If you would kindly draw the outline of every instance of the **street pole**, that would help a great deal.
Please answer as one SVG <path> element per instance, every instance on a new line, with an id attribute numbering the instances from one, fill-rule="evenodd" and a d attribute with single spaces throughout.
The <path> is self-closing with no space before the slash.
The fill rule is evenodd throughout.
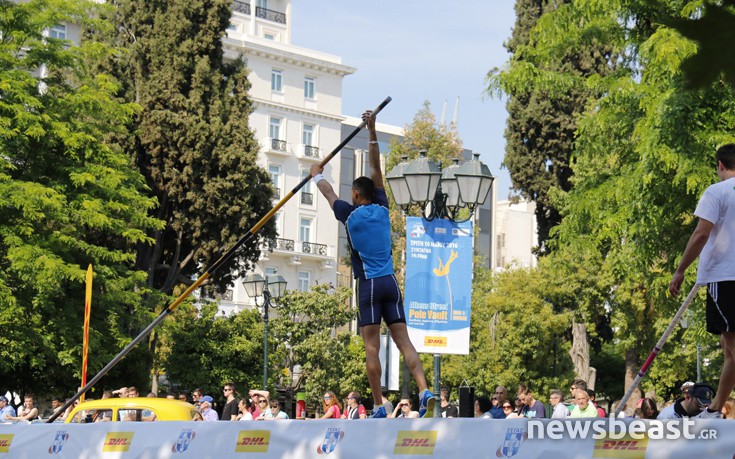
<path id="1" fill-rule="evenodd" d="M 434 417 L 441 417 L 440 389 L 441 369 L 441 354 L 435 353 L 434 356 L 434 396 L 436 400 L 434 407 Z"/>
<path id="2" fill-rule="evenodd" d="M 698 338 L 696 347 L 697 355 L 697 382 L 700 383 L 702 382 L 701 371 L 701 346 Z"/>
<path id="3" fill-rule="evenodd" d="M 267 392 L 268 366 L 268 333 L 269 313 L 269 309 L 271 298 L 270 292 L 267 288 L 263 290 L 264 302 L 264 347 L 263 354 L 264 352 L 263 369 L 263 390 Z"/>

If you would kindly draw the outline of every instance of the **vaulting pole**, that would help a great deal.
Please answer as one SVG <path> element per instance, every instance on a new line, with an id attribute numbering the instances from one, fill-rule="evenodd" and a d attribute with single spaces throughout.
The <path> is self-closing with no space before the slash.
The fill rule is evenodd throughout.
<path id="1" fill-rule="evenodd" d="M 701 286 L 700 284 L 695 284 L 675 315 L 669 324 L 667 328 L 661 337 L 644 363 L 634 380 L 628 388 L 625 394 L 619 403 L 614 413 L 615 418 L 623 410 L 633 392 L 638 386 L 640 382 L 647 372 L 653 361 L 663 347 L 669 336 L 695 297 Z"/>
<path id="2" fill-rule="evenodd" d="M 82 371 L 81 383 L 82 387 L 86 385 L 87 381 L 88 351 L 89 347 L 89 330 L 91 314 L 92 291 L 93 273 L 93 269 L 92 264 L 89 264 L 86 276 L 86 285 L 84 314 L 83 337 Z M 80 402 L 84 402 L 84 394 L 81 394 Z"/>
<path id="3" fill-rule="evenodd" d="M 207 279 L 218 269 L 230 260 L 235 253 L 261 229 L 270 218 L 307 183 L 312 178 L 307 176 L 285 196 L 232 247 L 211 266 L 149 325 L 137 336 L 83 387 L 48 419 L 47 423 L 51 423 L 58 417 L 97 382 L 155 328 L 159 324 L 170 314 Z M 323 167 L 335 156 L 367 125 L 364 120 L 328 155 L 321 162 L 319 166 Z M 376 115 L 391 101 L 391 97 L 387 97 L 372 113 Z"/>

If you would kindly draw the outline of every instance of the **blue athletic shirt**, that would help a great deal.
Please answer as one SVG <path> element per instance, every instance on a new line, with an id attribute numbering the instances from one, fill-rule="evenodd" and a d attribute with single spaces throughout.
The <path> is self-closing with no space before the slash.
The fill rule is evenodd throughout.
<path id="1" fill-rule="evenodd" d="M 336 218 L 345 225 L 350 246 L 353 272 L 355 278 L 371 279 L 394 274 L 391 252 L 391 230 L 387 197 L 384 188 L 376 188 L 373 203 L 356 207 L 343 200 L 335 200 L 333 210 Z"/>

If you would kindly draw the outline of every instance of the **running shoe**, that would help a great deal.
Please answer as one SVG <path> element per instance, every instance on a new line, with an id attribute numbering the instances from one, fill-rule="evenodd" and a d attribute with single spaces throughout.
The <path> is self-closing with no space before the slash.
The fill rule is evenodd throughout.
<path id="1" fill-rule="evenodd" d="M 434 412 L 435 400 L 433 393 L 427 388 L 422 391 L 420 395 L 419 410 L 419 417 L 422 418 L 426 417 L 428 418 L 433 417 Z"/>
<path id="2" fill-rule="evenodd" d="M 382 418 L 386 418 L 387 414 L 385 410 L 385 407 L 381 405 L 381 406 L 378 407 L 373 409 L 372 413 L 371 418 L 375 419 Z"/>

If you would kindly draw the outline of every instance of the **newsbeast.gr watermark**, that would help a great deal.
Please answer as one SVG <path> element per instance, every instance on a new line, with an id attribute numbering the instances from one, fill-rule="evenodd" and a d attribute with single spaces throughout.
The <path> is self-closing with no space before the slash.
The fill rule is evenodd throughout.
<path id="1" fill-rule="evenodd" d="M 637 419 L 625 421 L 611 417 L 610 418 L 584 419 L 557 419 L 545 421 L 533 420 L 528 420 L 528 439 L 549 439 L 553 440 L 572 439 L 584 439 L 589 438 L 618 440 L 624 438 L 630 438 L 638 440 L 646 438 L 654 440 L 675 440 L 681 438 L 690 440 L 694 439 L 715 440 L 718 433 L 716 429 L 695 429 L 695 421 L 688 418 L 665 420 L 641 420 Z"/>

